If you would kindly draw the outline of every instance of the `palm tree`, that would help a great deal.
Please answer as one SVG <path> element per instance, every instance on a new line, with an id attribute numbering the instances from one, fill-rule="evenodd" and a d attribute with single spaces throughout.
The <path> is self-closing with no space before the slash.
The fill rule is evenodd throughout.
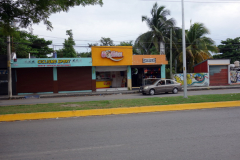
<path id="1" fill-rule="evenodd" d="M 188 72 L 192 72 L 193 70 L 193 66 L 207 59 L 212 58 L 211 52 L 212 53 L 218 53 L 218 48 L 214 45 L 214 41 L 211 38 L 205 37 L 205 35 L 210 33 L 208 29 L 205 27 L 203 23 L 194 23 L 194 24 L 190 26 L 190 29 L 186 31 L 186 59 L 188 67 Z M 182 53 L 180 53 L 179 57 L 179 61 L 182 62 Z"/>
<path id="2" fill-rule="evenodd" d="M 166 7 L 162 6 L 158 6 L 157 2 L 156 4 L 155 2 L 151 11 L 151 18 L 149 18 L 146 16 L 142 16 L 142 21 L 145 21 L 148 26 L 150 30 L 150 31 L 139 36 L 136 42 L 136 43 L 140 42 L 138 41 L 139 39 L 141 43 L 142 41 L 140 40 L 147 39 L 150 41 L 147 41 L 153 43 L 157 51 L 161 51 L 160 43 L 164 44 L 166 40 L 169 39 L 166 35 L 169 34 L 170 28 L 175 26 L 175 21 L 173 18 L 169 19 L 167 19 L 167 16 L 170 15 L 170 11 L 164 8 Z M 150 43 L 149 43 L 147 48 L 151 47 L 150 46 Z M 142 37 L 145 36 L 147 37 Z"/>
<path id="3" fill-rule="evenodd" d="M 151 48 L 154 46 L 152 42 L 151 41 L 152 37 L 152 33 L 150 31 L 145 33 L 144 33 L 138 37 L 135 41 L 134 48 L 136 48 L 137 54 L 147 54 L 147 55 L 151 54 Z"/>

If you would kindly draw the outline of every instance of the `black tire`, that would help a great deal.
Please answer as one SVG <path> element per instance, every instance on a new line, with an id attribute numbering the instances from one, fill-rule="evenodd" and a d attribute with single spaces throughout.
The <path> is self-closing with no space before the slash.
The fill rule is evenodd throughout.
<path id="1" fill-rule="evenodd" d="M 146 93 L 141 93 L 144 95 L 146 95 Z"/>
<path id="2" fill-rule="evenodd" d="M 150 95 L 154 95 L 155 94 L 155 90 L 154 89 L 150 89 L 149 92 Z"/>
<path id="3" fill-rule="evenodd" d="M 173 94 L 177 94 L 178 93 L 178 89 L 176 88 L 175 87 L 172 91 Z"/>

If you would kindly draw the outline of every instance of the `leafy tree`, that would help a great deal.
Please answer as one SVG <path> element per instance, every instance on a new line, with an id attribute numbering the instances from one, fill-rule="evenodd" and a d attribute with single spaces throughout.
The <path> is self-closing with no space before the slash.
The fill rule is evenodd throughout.
<path id="1" fill-rule="evenodd" d="M 119 42 L 121 43 L 117 46 L 133 46 L 133 41 L 126 42 L 124 41 L 123 42 Z"/>
<path id="2" fill-rule="evenodd" d="M 8 35 L 12 34 L 14 31 L 10 24 L 14 21 L 20 22 L 19 23 L 19 27 L 25 28 L 33 26 L 31 25 L 33 24 L 37 24 L 41 22 L 41 21 L 46 25 L 48 30 L 54 29 L 53 28 L 51 23 L 49 20 L 49 16 L 52 14 L 57 13 L 63 11 L 63 12 L 67 12 L 70 8 L 81 5 L 83 6 L 90 5 L 103 5 L 102 0 L 1 0 L 0 3 L 0 25 L 3 29 L 5 34 Z"/>
<path id="3" fill-rule="evenodd" d="M 135 46 L 134 47 L 133 41 L 128 41 L 130 42 L 125 41 L 127 42 L 123 41 L 122 42 L 121 41 L 119 45 L 116 46 L 132 46 L 133 48 L 133 54 L 138 54 L 138 53 Z"/>
<path id="4" fill-rule="evenodd" d="M 166 7 L 162 6 L 158 6 L 157 2 L 156 4 L 155 2 L 151 11 L 151 16 L 150 18 L 146 16 L 142 16 L 142 21 L 145 21 L 147 24 L 150 30 L 147 34 L 148 38 L 149 36 L 151 37 L 151 41 L 149 42 L 152 42 L 157 50 L 158 51 L 160 52 L 161 48 L 160 47 L 160 43 L 165 43 L 169 38 L 170 37 L 166 36 L 170 31 L 170 28 L 175 26 L 175 21 L 173 18 L 167 19 L 167 16 L 170 15 L 170 11 L 164 8 Z M 151 46 L 150 48 L 152 48 Z"/>
<path id="5" fill-rule="evenodd" d="M 47 58 L 47 54 L 49 54 L 53 52 L 53 49 L 48 47 L 48 46 L 52 44 L 52 41 L 47 41 L 43 38 L 37 38 L 39 37 L 28 33 L 28 36 L 27 37 L 30 42 L 29 47 L 31 47 L 31 50 L 28 52 L 30 53 L 38 58 Z"/>
<path id="6" fill-rule="evenodd" d="M 194 23 L 194 24 L 190 26 L 190 29 L 186 31 L 186 59 L 188 71 L 189 73 L 193 72 L 193 66 L 207 59 L 212 58 L 211 52 L 212 53 L 216 53 L 218 52 L 218 48 L 214 45 L 214 41 L 211 38 L 205 37 L 205 35 L 210 33 L 208 29 L 205 27 L 203 23 Z M 179 56 L 179 60 L 182 64 L 182 53 L 181 52 Z"/>
<path id="7" fill-rule="evenodd" d="M 53 43 L 51 42 L 53 41 L 47 41 L 44 39 L 34 35 L 25 31 L 14 31 L 13 36 L 11 36 L 12 40 L 11 49 L 11 51 L 16 53 L 18 58 L 27 58 L 29 54 L 29 53 L 37 57 L 38 58 L 43 58 L 47 57 L 46 54 L 49 54 L 53 52 L 53 50 L 47 46 Z M 7 54 L 7 49 L 6 36 L 0 32 L 0 54 Z"/>
<path id="8" fill-rule="evenodd" d="M 7 54 L 7 46 L 6 42 L 7 40 L 6 36 L 4 36 L 0 34 L 0 55 L 3 54 Z"/>
<path id="9" fill-rule="evenodd" d="M 221 41 L 221 44 L 217 46 L 222 54 L 212 56 L 214 57 L 212 58 L 223 59 L 231 59 L 231 63 L 235 63 L 233 62 L 238 61 L 240 60 L 240 37 L 238 37 L 234 39 L 229 38 L 224 41 Z"/>
<path id="10" fill-rule="evenodd" d="M 58 57 L 62 57 L 61 58 L 65 57 L 67 58 L 74 57 L 78 56 L 76 54 L 76 52 L 73 46 L 75 45 L 75 40 L 74 42 L 72 30 L 68 30 L 66 31 L 66 35 L 68 35 L 69 36 L 67 40 L 66 38 L 63 44 L 63 49 L 58 50 L 57 53 Z"/>
<path id="11" fill-rule="evenodd" d="M 152 36 L 151 32 L 147 32 L 142 34 L 136 39 L 134 46 L 136 48 L 137 54 L 142 55 L 146 54 L 147 55 L 151 54 L 151 50 L 150 52 L 151 48 L 155 45 L 150 41 L 152 40 Z"/>
<path id="12" fill-rule="evenodd" d="M 155 47 L 154 45 L 150 50 L 151 55 L 159 55 L 159 53 Z"/>
<path id="13" fill-rule="evenodd" d="M 89 48 L 90 47 L 94 46 L 98 46 L 98 43 L 88 43 Z"/>
<path id="14" fill-rule="evenodd" d="M 113 40 L 112 40 L 109 38 L 107 38 L 101 37 L 100 42 L 101 42 L 100 46 L 114 46 Z"/>
<path id="15" fill-rule="evenodd" d="M 25 31 L 20 31 L 17 36 L 12 37 L 13 45 L 11 46 L 13 46 L 11 50 L 12 52 L 16 52 L 17 58 L 27 58 L 29 55 L 29 53 L 33 53 L 33 50 L 31 46 L 29 45 L 33 44 L 29 41 L 30 34 Z"/>
<path id="16" fill-rule="evenodd" d="M 80 52 L 82 53 L 78 53 L 77 56 L 78 57 L 83 57 L 81 58 L 87 57 L 91 57 L 91 52 Z"/>

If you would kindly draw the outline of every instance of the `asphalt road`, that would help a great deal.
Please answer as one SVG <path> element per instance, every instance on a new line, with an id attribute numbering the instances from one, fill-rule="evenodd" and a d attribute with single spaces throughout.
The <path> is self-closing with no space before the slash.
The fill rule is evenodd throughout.
<path id="1" fill-rule="evenodd" d="M 24 160 L 53 159 L 64 160 L 68 159 L 85 160 L 156 160 L 212 160 L 240 160 L 240 107 L 234 108 L 211 109 L 203 110 L 179 111 L 170 112 L 148 113 L 124 115 L 98 116 L 60 119 L 37 120 L 33 121 L 5 122 L 0 123 L 0 159 Z"/>
<path id="2" fill-rule="evenodd" d="M 23 99 L 5 100 L 0 100 L 0 106 L 11 105 L 30 104 L 49 103 L 54 103 L 71 102 L 90 101 L 108 100 L 123 99 L 135 99 L 140 98 L 159 97 L 179 96 L 183 96 L 183 92 L 179 92 L 178 94 L 171 94 L 173 93 L 154 95 L 155 96 L 145 95 L 140 94 L 142 93 L 136 94 L 121 94 L 109 95 L 89 96 L 66 97 L 49 98 L 35 99 Z M 191 95 L 198 95 L 215 94 L 219 94 L 236 93 L 240 93 L 240 90 L 238 89 L 223 89 L 219 90 L 205 90 L 193 91 L 189 91 L 186 93 L 190 96 Z"/>

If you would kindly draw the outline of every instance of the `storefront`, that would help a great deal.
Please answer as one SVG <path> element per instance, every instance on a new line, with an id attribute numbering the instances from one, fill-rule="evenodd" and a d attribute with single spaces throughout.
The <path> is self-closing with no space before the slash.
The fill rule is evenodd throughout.
<path id="1" fill-rule="evenodd" d="M 135 87 L 139 87 L 144 84 L 143 83 L 144 79 L 151 78 L 165 78 L 165 65 L 168 64 L 168 61 L 166 61 L 166 56 L 164 55 L 133 55 L 133 63 L 131 67 L 132 73 L 132 86 Z"/>
<path id="2" fill-rule="evenodd" d="M 80 92 L 91 92 L 96 90 L 95 88 L 96 86 L 91 84 L 92 78 L 92 58 L 47 58 L 43 59 L 39 58 L 34 58 L 32 59 L 17 59 L 12 62 L 12 66 L 13 70 L 12 74 L 16 77 L 13 81 L 16 85 L 16 94 L 39 93 L 59 93 Z"/>
<path id="3" fill-rule="evenodd" d="M 132 86 L 131 85 L 131 74 L 132 56 L 132 47 L 130 46 L 113 46 L 115 47 L 107 46 L 96 46 L 92 47 L 92 57 L 93 61 L 92 64 L 95 71 L 96 87 L 96 91 L 100 91 L 123 90 L 131 90 Z"/>
<path id="4" fill-rule="evenodd" d="M 82 92 L 129 90 L 132 90 L 132 86 L 137 87 L 141 86 L 144 78 L 165 78 L 165 66 L 167 63 L 165 55 L 133 55 L 132 50 L 132 46 L 92 46 L 92 58 L 46 58 L 18 59 L 12 60 L 12 75 L 13 93 L 16 94 L 49 93 L 59 93 Z M 0 72 L 5 74 L 5 70 Z"/>

